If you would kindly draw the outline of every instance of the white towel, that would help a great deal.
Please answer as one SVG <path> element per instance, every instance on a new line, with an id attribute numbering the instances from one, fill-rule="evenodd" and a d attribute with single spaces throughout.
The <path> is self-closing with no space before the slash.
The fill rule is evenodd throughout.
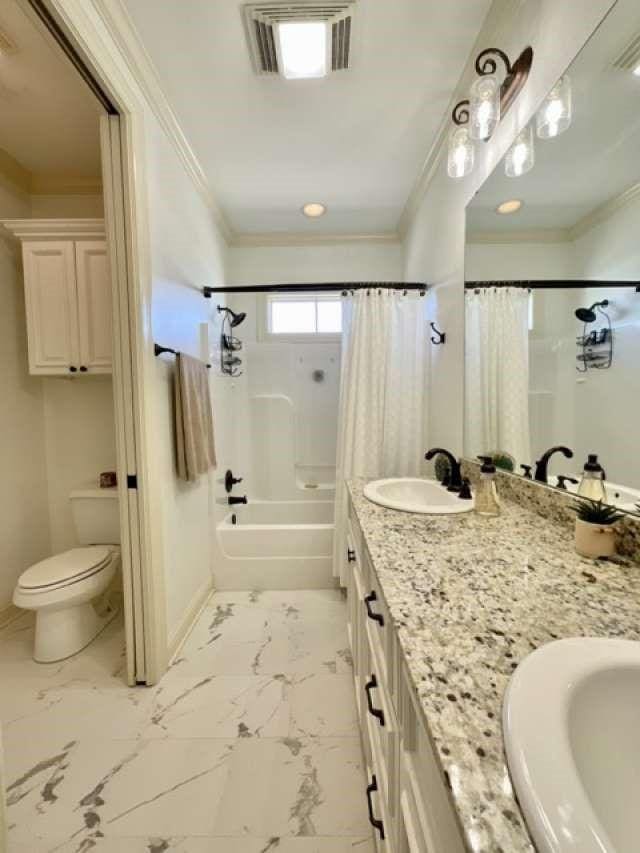
<path id="1" fill-rule="evenodd" d="M 177 357 L 175 381 L 175 415 L 177 462 L 178 475 L 181 479 L 191 482 L 196 481 L 199 475 L 216 466 L 213 419 L 207 367 L 203 362 L 190 356 L 178 353 Z"/>

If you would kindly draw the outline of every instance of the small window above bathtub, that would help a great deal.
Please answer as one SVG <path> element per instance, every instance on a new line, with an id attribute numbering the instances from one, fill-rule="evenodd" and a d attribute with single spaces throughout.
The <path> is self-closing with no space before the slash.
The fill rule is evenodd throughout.
<path id="1" fill-rule="evenodd" d="M 262 337 L 269 340 L 287 342 L 319 342 L 339 340 L 342 332 L 342 299 L 334 293 L 324 294 L 291 294 L 270 294 L 265 297 L 264 325 Z"/>

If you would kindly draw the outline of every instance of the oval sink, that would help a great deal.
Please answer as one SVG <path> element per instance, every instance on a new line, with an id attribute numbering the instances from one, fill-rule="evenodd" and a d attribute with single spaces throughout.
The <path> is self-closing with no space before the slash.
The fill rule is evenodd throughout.
<path id="1" fill-rule="evenodd" d="M 364 489 L 364 496 L 372 502 L 389 508 L 407 512 L 425 514 L 453 514 L 469 512 L 473 509 L 474 500 L 461 500 L 457 493 L 448 491 L 435 480 L 412 478 L 397 478 L 374 481 L 366 485 Z"/>
<path id="2" fill-rule="evenodd" d="M 622 640 L 584 638 L 556 641 L 539 649 L 523 661 L 512 677 L 505 698 L 503 721 L 507 758 L 512 778 L 529 829 L 539 853 L 636 853 L 640 845 L 640 643 Z"/>

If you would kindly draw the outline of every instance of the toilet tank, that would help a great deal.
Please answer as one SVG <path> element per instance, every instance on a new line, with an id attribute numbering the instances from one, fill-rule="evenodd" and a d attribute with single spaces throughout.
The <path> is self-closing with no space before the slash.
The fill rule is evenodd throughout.
<path id="1" fill-rule="evenodd" d="M 70 497 L 72 514 L 79 545 L 106 544 L 120 544 L 120 531 L 118 489 L 114 488 L 101 489 L 97 488 L 72 491 Z"/>

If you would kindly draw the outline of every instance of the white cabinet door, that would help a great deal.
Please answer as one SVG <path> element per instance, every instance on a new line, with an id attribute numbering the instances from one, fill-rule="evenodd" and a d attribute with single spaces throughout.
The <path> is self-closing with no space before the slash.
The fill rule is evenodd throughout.
<path id="1" fill-rule="evenodd" d="M 23 247 L 29 358 L 29 366 L 31 374 L 68 374 L 77 370 L 79 366 L 79 347 L 74 247 L 71 241 L 34 241 L 24 243 Z"/>
<path id="2" fill-rule="evenodd" d="M 112 315 L 110 281 L 106 243 L 102 241 L 82 241 L 75 244 L 80 351 L 80 372 L 110 373 L 112 365 Z"/>

